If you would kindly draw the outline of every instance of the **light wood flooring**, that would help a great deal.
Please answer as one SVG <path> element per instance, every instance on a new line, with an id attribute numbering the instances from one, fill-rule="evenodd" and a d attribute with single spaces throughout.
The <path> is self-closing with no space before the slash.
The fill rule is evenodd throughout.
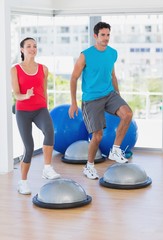
<path id="1" fill-rule="evenodd" d="M 144 168 L 147 174 L 152 180 L 152 184 L 146 188 L 130 190 L 126 190 L 112 189 L 101 186 L 98 180 L 89 180 L 82 174 L 83 164 L 69 164 L 62 162 L 60 154 L 54 152 L 53 159 L 53 166 L 55 166 L 56 171 L 60 173 L 62 177 L 74 180 L 82 186 L 88 195 L 92 196 L 92 203 L 81 207 L 68 209 L 46 209 L 38 207 L 32 203 L 32 198 L 38 193 L 40 189 L 47 181 L 41 178 L 43 163 L 43 154 L 33 157 L 29 175 L 29 180 L 33 194 L 29 196 L 20 195 L 16 190 L 18 181 L 20 177 L 20 173 L 19 164 L 16 164 L 13 172 L 6 174 L 0 175 L 0 240 L 74 240 L 78 239 L 85 240 L 163 240 L 163 154 L 156 152 L 147 152 L 134 150 L 132 159 L 130 161 L 135 163 Z M 108 167 L 114 162 L 107 160 L 103 162 L 95 165 L 101 178 Z"/>

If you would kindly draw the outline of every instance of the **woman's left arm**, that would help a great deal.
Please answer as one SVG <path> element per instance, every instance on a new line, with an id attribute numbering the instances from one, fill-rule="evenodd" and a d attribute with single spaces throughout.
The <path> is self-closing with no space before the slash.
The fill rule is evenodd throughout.
<path id="1" fill-rule="evenodd" d="M 44 78 L 44 94 L 47 102 L 47 88 L 48 74 L 48 68 L 44 65 L 43 64 Z"/>

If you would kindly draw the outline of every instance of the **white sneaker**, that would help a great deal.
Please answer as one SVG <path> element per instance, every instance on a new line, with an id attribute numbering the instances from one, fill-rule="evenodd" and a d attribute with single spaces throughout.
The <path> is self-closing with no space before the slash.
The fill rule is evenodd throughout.
<path id="1" fill-rule="evenodd" d="M 95 168 L 94 167 L 90 167 L 86 165 L 84 168 L 83 172 L 85 176 L 86 176 L 90 179 L 98 179 L 99 177 Z"/>
<path id="2" fill-rule="evenodd" d="M 31 191 L 27 181 L 21 181 L 21 179 L 18 183 L 18 188 L 17 189 L 20 194 L 28 195 L 31 194 Z"/>
<path id="3" fill-rule="evenodd" d="M 50 166 L 47 168 L 45 168 L 43 169 L 42 178 L 51 180 L 55 179 L 60 178 L 60 174 L 56 173 L 54 169 Z"/>
<path id="4" fill-rule="evenodd" d="M 119 163 L 126 163 L 129 161 L 125 158 L 124 153 L 120 148 L 117 148 L 113 150 L 112 149 L 110 150 L 109 157 L 107 157 L 111 160 L 113 160 Z"/>

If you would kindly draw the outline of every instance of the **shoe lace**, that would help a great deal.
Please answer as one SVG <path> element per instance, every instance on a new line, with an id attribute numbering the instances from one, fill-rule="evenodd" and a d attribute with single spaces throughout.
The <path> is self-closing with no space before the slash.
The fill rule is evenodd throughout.
<path id="1" fill-rule="evenodd" d="M 47 170 L 48 173 L 50 174 L 54 174 L 55 172 L 53 168 L 51 167 L 50 166 Z"/>
<path id="2" fill-rule="evenodd" d="M 125 157 L 126 150 L 127 150 L 129 146 L 128 144 L 125 149 L 125 150 L 121 150 L 123 158 L 124 157 Z"/>
<path id="3" fill-rule="evenodd" d="M 88 171 L 92 174 L 96 174 L 97 172 L 95 168 L 93 167 L 87 167 Z"/>

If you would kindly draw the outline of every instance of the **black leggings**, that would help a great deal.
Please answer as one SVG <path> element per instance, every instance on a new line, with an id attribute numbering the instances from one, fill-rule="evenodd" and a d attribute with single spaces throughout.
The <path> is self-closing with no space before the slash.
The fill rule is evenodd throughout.
<path id="1" fill-rule="evenodd" d="M 52 146 L 54 145 L 54 130 L 52 120 L 48 111 L 46 108 L 44 108 L 34 111 L 23 111 L 17 110 L 16 113 L 16 118 L 18 127 L 25 149 L 23 158 L 23 162 L 28 163 L 30 163 L 34 149 L 34 143 L 32 133 L 32 123 L 33 123 L 41 130 L 44 135 L 44 138 L 43 145 Z"/>

